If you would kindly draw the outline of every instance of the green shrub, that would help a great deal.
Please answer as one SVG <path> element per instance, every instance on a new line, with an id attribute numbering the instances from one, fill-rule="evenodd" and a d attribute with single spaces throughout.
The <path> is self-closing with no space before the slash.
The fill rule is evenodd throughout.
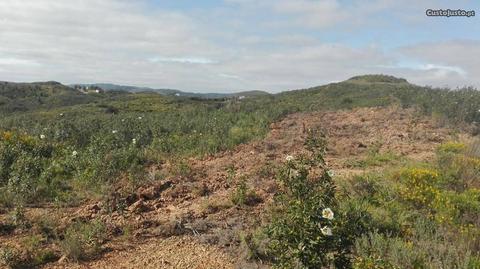
<path id="1" fill-rule="evenodd" d="M 172 171 L 174 175 L 184 177 L 189 177 L 192 173 L 193 172 L 187 160 L 180 159 L 176 161 L 173 166 L 173 171 Z"/>
<path id="2" fill-rule="evenodd" d="M 226 183 L 230 186 L 233 182 L 234 183 L 236 175 L 236 170 L 234 165 L 229 165 L 225 168 L 227 175 Z"/>
<path id="3" fill-rule="evenodd" d="M 94 255 L 98 254 L 101 249 L 101 245 L 105 237 L 105 226 L 99 221 L 95 221 L 91 223 L 87 223 L 77 222 L 68 227 L 63 236 L 63 240 L 59 242 L 61 247 L 64 255 L 73 260 L 76 261 L 87 258 Z"/>
<path id="4" fill-rule="evenodd" d="M 356 247 L 357 255 L 363 260 L 369 260 L 375 257 L 381 257 L 382 262 L 392 267 L 389 268 L 423 268 L 421 262 L 422 258 L 418 252 L 413 249 L 413 244 L 404 241 L 400 238 L 396 237 L 388 237 L 384 235 L 376 233 L 371 233 L 358 239 L 356 243 Z M 421 267 L 414 267 L 415 265 Z"/>
<path id="5" fill-rule="evenodd" d="M 58 227 L 60 226 L 59 221 L 55 216 L 49 215 L 42 215 L 32 220 L 33 226 L 33 231 L 38 234 L 42 236 L 47 242 L 50 242 L 58 239 L 59 234 Z"/>
<path id="6" fill-rule="evenodd" d="M 262 201 L 261 197 L 253 190 L 249 188 L 245 179 L 241 179 L 237 184 L 236 188 L 235 189 L 232 193 L 231 195 L 231 199 L 232 203 L 238 206 L 244 205 L 248 205 L 251 206 L 256 204 Z"/>
<path id="7" fill-rule="evenodd" d="M 20 206 L 16 206 L 10 213 L 10 217 L 12 222 L 16 227 L 23 228 L 27 228 L 31 225 L 25 215 L 25 210 L 23 206 L 19 205 Z"/>
<path id="8" fill-rule="evenodd" d="M 457 191 L 463 191 L 469 188 L 476 187 L 476 188 L 480 187 L 477 180 L 480 176 L 480 159 L 474 154 L 475 150 L 471 150 L 476 146 L 474 144 L 468 147 L 468 150 L 466 144 L 449 142 L 450 143 L 442 144 L 437 150 L 437 162 L 439 169 L 443 175 L 443 184 L 446 188 Z"/>
<path id="9" fill-rule="evenodd" d="M 377 143 L 370 147 L 365 158 L 358 160 L 353 160 L 346 164 L 353 167 L 361 167 L 363 168 L 373 166 L 382 166 L 386 164 L 390 164 L 395 162 L 399 160 L 400 156 L 391 151 L 383 152 L 380 151 L 382 143 L 377 142 Z"/>
<path id="10" fill-rule="evenodd" d="M 45 247 L 44 243 L 46 243 L 41 235 L 32 235 L 23 239 L 21 243 L 23 254 L 24 252 L 25 258 L 24 264 L 27 264 L 32 267 L 44 264 L 55 260 L 59 257 L 51 250 Z"/>
<path id="11" fill-rule="evenodd" d="M 365 216 L 363 210 L 342 212 L 338 206 L 335 197 L 335 188 L 323 159 L 326 144 L 323 138 L 318 132 L 311 131 L 306 141 L 306 148 L 310 151 L 310 155 L 294 158 L 289 156 L 279 178 L 284 190 L 276 197 L 275 202 L 278 207 L 277 211 L 267 229 L 274 265 L 279 268 L 321 268 L 334 265 L 338 268 L 346 268 L 350 266 L 349 256 L 355 237 L 363 232 L 362 220 Z"/>

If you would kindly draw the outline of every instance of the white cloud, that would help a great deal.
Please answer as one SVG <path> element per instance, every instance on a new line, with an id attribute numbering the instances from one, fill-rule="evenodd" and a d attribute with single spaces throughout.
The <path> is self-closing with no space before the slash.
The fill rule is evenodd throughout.
<path id="1" fill-rule="evenodd" d="M 9 66 L 25 67 L 26 66 L 37 66 L 41 65 L 36 62 L 31 60 L 22 59 L 18 58 L 7 58 L 9 57 L 4 58 L 0 57 L 0 65 Z"/>
<path id="2" fill-rule="evenodd" d="M 224 78 L 237 80 L 241 80 L 242 78 L 236 75 L 222 73 L 220 74 L 219 75 L 219 76 Z"/>
<path id="3" fill-rule="evenodd" d="M 476 60 L 475 55 L 480 55 L 480 41 L 476 40 L 451 40 L 453 41 L 423 43 L 401 48 L 398 50 L 400 54 L 411 59 L 425 62 L 422 68 L 415 69 L 424 69 L 429 75 L 423 78 L 416 78 L 415 81 L 422 84 L 427 84 L 439 86 L 448 86 L 452 87 L 469 85 L 480 87 L 480 78 L 475 74 L 480 74 L 480 62 Z"/>
<path id="4" fill-rule="evenodd" d="M 266 50 L 262 51 L 247 51 L 231 62 L 225 63 L 225 69 L 232 73 L 237 74 L 246 81 L 250 82 L 249 86 L 256 89 L 268 89 L 276 91 L 288 89 L 292 89 L 311 86 L 338 80 L 342 80 L 357 74 L 376 72 L 378 68 L 373 67 L 376 65 L 389 64 L 394 60 L 386 55 L 379 48 L 351 48 L 347 46 L 336 44 L 324 44 L 322 45 L 299 47 L 270 51 Z"/>
<path id="5" fill-rule="evenodd" d="M 164 73 L 162 66 L 149 60 L 157 58 L 157 62 L 207 63 L 212 62 L 211 58 L 216 58 L 220 50 L 197 33 L 196 25 L 189 17 L 182 14 L 158 10 L 147 13 L 138 2 L 107 0 L 100 1 L 90 0 L 83 0 L 73 3 L 69 1 L 37 0 L 14 1 L 6 0 L 0 2 L 0 17 L 5 19 L 0 25 L 0 55 L 9 55 L 8 59 L 22 59 L 23 63 L 38 63 L 29 67 L 24 64 L 23 69 L 12 68 L 20 62 L 1 60 L 0 65 L 6 69 L 13 67 L 3 75 L 4 79 L 19 80 L 46 80 L 55 79 L 71 82 L 75 80 L 98 81 L 113 81 L 139 83 L 135 78 L 147 78 L 143 83 L 159 83 L 154 79 L 156 73 Z M 185 55 L 196 55 L 191 57 Z"/>
<path id="6" fill-rule="evenodd" d="M 149 60 L 149 61 L 154 63 L 161 62 L 167 62 L 187 64 L 211 64 L 215 63 L 215 61 L 208 59 L 204 58 L 192 57 L 154 57 L 150 59 Z"/>
<path id="7" fill-rule="evenodd" d="M 419 69 L 424 70 L 440 70 L 446 72 L 454 72 L 464 77 L 465 77 L 466 73 L 462 68 L 455 66 L 449 66 L 433 64 L 426 64 L 424 65 L 419 67 Z"/>

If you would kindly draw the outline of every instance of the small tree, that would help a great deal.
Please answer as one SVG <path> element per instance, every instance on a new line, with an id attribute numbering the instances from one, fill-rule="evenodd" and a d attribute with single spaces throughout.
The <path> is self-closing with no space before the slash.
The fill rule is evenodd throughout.
<path id="1" fill-rule="evenodd" d="M 279 178 L 283 186 L 283 191 L 275 197 L 279 208 L 267 230 L 270 241 L 270 248 L 274 257 L 274 263 L 277 268 L 322 268 L 332 266 L 339 268 L 349 267 L 348 255 L 353 241 L 345 230 L 346 225 L 344 219 L 345 215 L 339 214 L 335 194 L 335 186 L 331 179 L 332 173 L 327 167 L 324 158 L 326 146 L 324 137 L 319 131 L 310 131 L 305 145 L 309 153 L 296 158 L 288 156 L 284 167 L 281 171 Z"/>

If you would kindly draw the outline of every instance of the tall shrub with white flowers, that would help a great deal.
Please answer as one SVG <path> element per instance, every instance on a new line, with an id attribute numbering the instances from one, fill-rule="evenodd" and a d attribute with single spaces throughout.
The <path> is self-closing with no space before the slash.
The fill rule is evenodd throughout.
<path id="1" fill-rule="evenodd" d="M 274 215 L 271 223 L 267 228 L 267 232 L 270 242 L 269 244 L 274 264 L 277 268 L 323 268 L 331 266 L 338 268 L 348 268 L 349 240 L 345 236 L 345 231 L 342 226 L 345 222 L 337 217 L 340 216 L 335 198 L 335 187 L 331 178 L 332 172 L 328 168 L 323 157 L 325 153 L 326 145 L 323 135 L 317 131 L 310 131 L 305 145 L 310 154 L 299 156 L 288 155 L 285 159 L 285 163 L 279 177 L 283 189 L 276 197 L 275 201 L 278 209 Z"/>

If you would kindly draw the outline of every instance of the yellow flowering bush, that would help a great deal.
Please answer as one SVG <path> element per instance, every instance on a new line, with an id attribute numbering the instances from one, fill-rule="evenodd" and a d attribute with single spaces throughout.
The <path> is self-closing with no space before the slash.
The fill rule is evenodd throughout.
<path id="1" fill-rule="evenodd" d="M 401 190 L 401 195 L 404 199 L 412 202 L 419 207 L 430 206 L 435 199 L 439 192 L 435 185 L 439 178 L 437 171 L 426 169 L 415 168 L 406 170 L 401 174 L 401 178 L 404 184 Z"/>
<path id="2" fill-rule="evenodd" d="M 5 141 L 9 141 L 11 140 L 13 136 L 13 132 L 7 131 L 6 131 L 2 133 L 1 138 L 1 139 Z"/>

